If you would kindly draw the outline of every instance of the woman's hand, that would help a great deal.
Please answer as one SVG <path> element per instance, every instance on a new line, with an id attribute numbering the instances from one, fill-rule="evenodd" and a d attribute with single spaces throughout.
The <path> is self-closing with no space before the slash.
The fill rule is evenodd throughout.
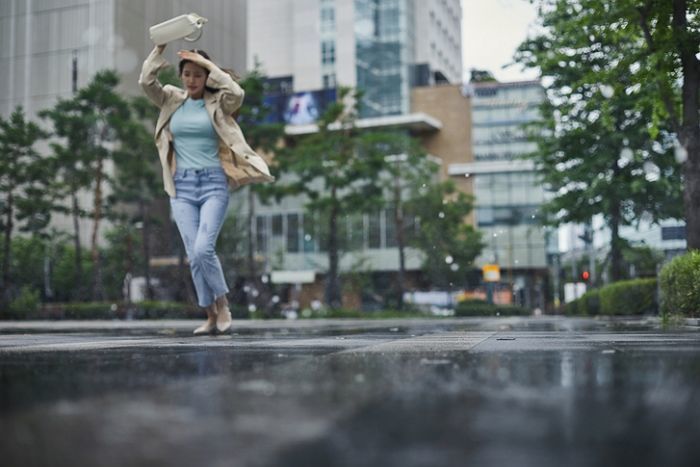
<path id="1" fill-rule="evenodd" d="M 201 55 L 197 53 L 186 50 L 181 50 L 177 53 L 180 58 L 184 60 L 188 60 L 208 70 L 211 70 L 213 63 Z"/>

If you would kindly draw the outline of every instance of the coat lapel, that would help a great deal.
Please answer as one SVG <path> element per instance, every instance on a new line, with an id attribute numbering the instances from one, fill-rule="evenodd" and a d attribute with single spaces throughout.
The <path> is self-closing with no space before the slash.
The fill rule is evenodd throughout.
<path id="1" fill-rule="evenodd" d="M 186 91 L 179 89 L 173 94 L 173 96 L 161 110 L 160 116 L 158 121 L 155 133 L 155 137 L 157 138 L 162 130 L 168 122 L 173 114 L 180 106 L 186 99 L 187 95 Z"/>

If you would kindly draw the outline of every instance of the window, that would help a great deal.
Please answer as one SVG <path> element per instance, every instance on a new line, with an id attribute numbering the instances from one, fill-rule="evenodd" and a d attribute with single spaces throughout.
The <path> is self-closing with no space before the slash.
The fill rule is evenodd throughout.
<path id="1" fill-rule="evenodd" d="M 272 216 L 272 235 L 275 236 L 282 236 L 283 234 L 283 216 L 280 214 L 276 214 Z"/>
<path id="2" fill-rule="evenodd" d="M 685 226 L 671 226 L 669 227 L 662 227 L 661 232 L 661 236 L 663 241 L 672 240 L 686 240 L 686 235 Z"/>
<path id="3" fill-rule="evenodd" d="M 504 226 L 510 226 L 536 224 L 539 222 L 537 206 L 486 206 L 477 208 L 476 212 L 478 227 L 484 227 L 497 225 Z"/>
<path id="4" fill-rule="evenodd" d="M 385 212 L 385 226 L 386 224 L 385 233 L 386 237 L 385 242 L 386 247 L 389 248 L 396 247 L 398 243 L 396 236 L 396 223 L 394 215 L 392 209 L 386 209 Z"/>
<path id="5" fill-rule="evenodd" d="M 322 64 L 326 65 L 335 64 L 335 42 L 331 40 L 326 40 L 321 43 L 322 50 L 321 53 L 322 60 Z"/>
<path id="6" fill-rule="evenodd" d="M 347 234 L 347 241 L 348 249 L 352 251 L 362 250 L 364 247 L 364 222 L 363 215 L 359 214 L 354 214 L 347 218 L 348 225 Z"/>
<path id="7" fill-rule="evenodd" d="M 374 249 L 381 248 L 381 213 L 378 211 L 370 213 L 368 216 L 369 220 L 369 248 Z"/>
<path id="8" fill-rule="evenodd" d="M 336 86 L 336 77 L 335 73 L 331 73 L 329 74 L 324 74 L 323 77 L 323 87 L 324 89 L 335 88 Z"/>
<path id="9" fill-rule="evenodd" d="M 295 213 L 291 214 L 287 214 L 287 251 L 291 253 L 299 252 L 299 215 Z"/>
<path id="10" fill-rule="evenodd" d="M 321 32 L 326 33 L 335 31 L 336 26 L 335 17 L 335 10 L 332 5 L 322 5 L 321 10 Z"/>
<path id="11" fill-rule="evenodd" d="M 316 250 L 317 242 L 315 224 L 315 218 L 311 215 L 303 215 L 303 236 L 302 240 L 304 252 L 315 252 Z"/>
<path id="12" fill-rule="evenodd" d="M 258 252 L 263 252 L 263 253 L 267 251 L 267 216 L 256 216 L 256 248 Z"/>

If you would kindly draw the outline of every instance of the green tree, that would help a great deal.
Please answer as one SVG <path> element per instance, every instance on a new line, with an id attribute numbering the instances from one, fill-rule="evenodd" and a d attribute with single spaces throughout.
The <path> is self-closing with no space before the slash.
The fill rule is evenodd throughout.
<path id="1" fill-rule="evenodd" d="M 676 157 L 682 163 L 684 211 L 687 229 L 688 248 L 700 248 L 700 62 L 696 55 L 700 46 L 700 2 L 696 0 L 619 0 L 614 2 L 547 0 L 531 0 L 538 2 L 545 33 L 522 45 L 520 61 L 529 65 L 542 66 L 543 75 L 563 77 L 577 66 L 586 68 L 589 83 L 602 83 L 614 87 L 616 97 L 623 93 L 631 95 L 634 101 L 625 105 L 627 112 L 641 113 L 646 121 L 650 140 L 657 140 L 660 135 L 672 133 L 676 139 Z M 661 163 L 653 162 L 662 169 L 661 180 L 667 177 Z M 572 66 L 555 66 L 558 61 Z M 674 174 L 673 183 L 678 179 Z M 588 61 L 582 60 L 587 55 Z"/>
<path id="2" fill-rule="evenodd" d="M 3 195 L 0 205 L 2 212 L 0 223 L 3 229 L 2 289 L 9 294 L 11 284 L 10 265 L 12 261 L 11 256 L 12 235 L 15 227 L 15 220 L 19 222 L 19 230 L 37 233 L 44 229 L 50 221 L 51 201 L 49 186 L 52 175 L 46 163 L 34 148 L 36 143 L 48 135 L 34 123 L 26 120 L 22 108 L 18 107 L 7 120 L 0 117 L 0 189 Z"/>
<path id="3" fill-rule="evenodd" d="M 65 144 L 53 143 L 52 146 L 58 163 L 57 170 L 61 176 L 65 190 L 71 195 L 76 241 L 76 250 L 78 254 L 76 261 L 78 275 L 81 269 L 78 219 L 82 213 L 78 205 L 77 194 L 81 189 L 91 188 L 93 197 L 92 208 L 91 256 L 93 265 L 92 299 L 103 299 L 101 264 L 98 243 L 99 229 L 104 215 L 106 201 L 103 194 L 105 184 L 109 182 L 109 175 L 106 170 L 106 162 L 112 159 L 112 152 L 118 145 L 118 130 L 129 117 L 129 108 L 127 103 L 116 90 L 119 80 L 117 73 L 108 70 L 99 72 L 87 86 L 78 90 L 77 94 L 72 98 L 67 100 L 60 99 L 53 108 L 41 113 L 52 121 L 56 136 L 65 138 Z"/>
<path id="4" fill-rule="evenodd" d="M 329 106 L 319 119 L 317 132 L 300 139 L 295 146 L 277 160 L 277 167 L 280 174 L 289 176 L 285 180 L 278 182 L 275 187 L 277 196 L 292 195 L 304 195 L 307 200 L 307 209 L 325 222 L 326 243 L 328 255 L 328 270 L 325 287 L 325 302 L 332 308 L 339 308 L 341 304 L 341 290 L 339 280 L 339 263 L 341 251 L 341 217 L 364 211 L 381 204 L 382 196 L 377 176 L 384 164 L 384 155 L 361 152 L 363 133 L 355 127 L 359 95 L 347 88 L 339 88 L 337 101 Z"/>
<path id="5" fill-rule="evenodd" d="M 473 198 L 457 189 L 454 183 L 449 180 L 443 182 L 430 184 L 426 183 L 414 194 L 409 204 L 409 208 L 414 214 L 419 224 L 419 228 L 415 237 L 411 244 L 424 253 L 423 270 L 433 284 L 444 287 L 449 287 L 464 282 L 473 268 L 473 262 L 483 248 L 480 232 L 476 231 L 466 220 L 473 207 Z"/>
<path id="6" fill-rule="evenodd" d="M 246 241 L 248 234 L 248 224 L 243 219 L 236 214 L 240 211 L 234 207 L 226 217 L 218 239 L 216 249 L 219 253 L 220 260 L 228 283 L 232 284 L 236 282 L 237 276 L 241 276 L 240 271 L 245 269 L 248 259 Z"/>
<path id="7" fill-rule="evenodd" d="M 409 208 L 413 194 L 418 193 L 423 186 L 435 183 L 439 166 L 430 159 L 419 143 L 403 131 L 366 132 L 361 139 L 363 153 L 369 154 L 371 159 L 383 160 L 384 164 L 378 175 L 378 183 L 382 190 L 384 201 L 391 213 L 395 240 L 399 257 L 399 269 L 393 293 L 399 310 L 404 309 L 403 297 L 405 289 L 406 265 L 406 249 L 413 238 L 412 233 L 415 229 L 414 217 Z"/>
<path id="8" fill-rule="evenodd" d="M 114 182 L 108 204 L 111 208 L 110 217 L 124 223 L 123 228 L 129 230 L 129 226 L 140 226 L 140 237 L 139 243 L 143 261 L 137 262 L 142 271 L 146 282 L 146 295 L 149 300 L 153 300 L 153 292 L 150 265 L 151 252 L 150 239 L 153 225 L 157 222 L 152 212 L 153 202 L 165 196 L 160 178 L 158 156 L 153 141 L 152 131 L 157 117 L 157 109 L 144 97 L 140 96 L 130 100 L 131 114 L 129 119 L 121 121 L 117 127 L 120 143 L 113 155 L 115 166 Z M 131 267 L 124 272 L 135 275 L 136 271 L 132 269 L 137 263 L 130 261 L 126 264 Z M 136 242 L 130 242 L 131 248 L 136 248 Z M 129 253 L 131 258 L 134 253 L 132 249 Z"/>
<path id="9" fill-rule="evenodd" d="M 279 152 L 280 142 L 284 136 L 284 126 L 280 124 L 267 122 L 271 110 L 264 104 L 264 89 L 265 77 L 258 63 L 255 67 L 240 83 L 245 92 L 245 100 L 237 115 L 237 121 L 248 143 L 253 149 L 271 159 Z M 255 253 L 257 249 L 255 236 L 256 208 L 256 200 L 259 196 L 264 201 L 270 198 L 272 192 L 264 183 L 255 185 L 248 185 L 244 190 L 247 200 L 247 221 L 246 225 L 247 243 L 247 263 L 246 271 L 248 279 L 260 293 L 257 300 L 259 305 L 265 306 L 268 301 L 269 292 L 262 281 L 256 264 Z"/>
<path id="10" fill-rule="evenodd" d="M 126 276 L 133 277 L 135 271 L 143 269 L 146 258 L 136 253 L 141 247 L 142 237 L 133 223 L 118 224 L 105 232 L 106 246 L 101 250 L 105 260 L 103 275 L 106 299 L 117 300 L 125 299 L 130 302 L 131 298 L 128 292 L 125 297 L 124 290 Z"/>
<path id="11" fill-rule="evenodd" d="M 548 97 L 540 109 L 542 119 L 530 126 L 530 135 L 537 144 L 537 150 L 530 156 L 541 173 L 543 180 L 554 196 L 545 206 L 546 220 L 552 224 L 588 222 L 593 216 L 602 215 L 611 232 L 610 276 L 613 281 L 622 278 L 622 251 L 624 243 L 620 236 L 620 227 L 630 225 L 644 217 L 654 221 L 669 217 L 680 217 L 681 188 L 678 163 L 674 160 L 673 139 L 655 103 L 658 92 L 658 81 L 639 79 L 643 51 L 638 48 L 643 39 L 636 32 L 630 20 L 610 12 L 613 4 L 589 1 L 542 0 L 539 7 L 544 32 L 522 43 L 515 58 L 528 67 L 538 68 L 551 83 L 547 90 Z"/>
<path id="12" fill-rule="evenodd" d="M 483 70 L 472 68 L 470 71 L 470 83 L 487 82 L 495 82 L 497 81 L 491 72 L 487 70 Z"/>

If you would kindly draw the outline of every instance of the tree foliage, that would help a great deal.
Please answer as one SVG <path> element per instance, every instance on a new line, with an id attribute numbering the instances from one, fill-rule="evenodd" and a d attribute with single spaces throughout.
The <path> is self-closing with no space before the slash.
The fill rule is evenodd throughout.
<path id="1" fill-rule="evenodd" d="M 411 200 L 409 208 L 417 218 L 419 226 L 415 239 L 410 244 L 424 252 L 423 270 L 435 286 L 446 287 L 464 284 L 473 266 L 473 262 L 483 248 L 480 232 L 477 231 L 465 220 L 473 208 L 473 197 L 458 190 L 453 182 L 449 180 L 437 183 L 425 182 Z"/>
<path id="2" fill-rule="evenodd" d="M 277 197 L 292 195 L 304 195 L 307 200 L 307 209 L 325 221 L 326 226 L 329 269 L 327 275 L 325 297 L 326 304 L 337 309 L 341 304 L 339 277 L 339 262 L 341 251 L 341 236 L 340 217 L 369 210 L 382 205 L 382 191 L 377 181 L 377 174 L 382 170 L 384 163 L 384 154 L 362 151 L 364 133 L 356 128 L 358 94 L 347 88 L 340 88 L 337 101 L 329 106 L 318 120 L 318 131 L 302 138 L 277 160 L 277 170 L 287 178 L 277 183 L 274 189 Z"/>
<path id="3" fill-rule="evenodd" d="M 406 250 L 415 239 L 416 218 L 422 214 L 410 209 L 416 207 L 415 198 L 425 185 L 436 183 L 439 167 L 428 155 L 418 142 L 404 131 L 392 130 L 366 132 L 362 138 L 362 152 L 371 155 L 372 159 L 383 160 L 382 168 L 377 174 L 377 182 L 382 193 L 383 203 L 387 208 L 390 216 L 399 257 L 399 268 L 393 292 L 398 310 L 403 308 L 403 296 L 406 286 Z M 428 217 L 429 213 L 422 213 Z"/>
<path id="4" fill-rule="evenodd" d="M 71 210 L 77 227 L 77 217 L 84 215 L 78 204 L 78 194 L 80 190 L 89 189 L 92 195 L 92 208 L 90 213 L 92 217 L 91 254 L 94 270 L 92 289 L 92 296 L 96 299 L 103 298 L 98 240 L 101 223 L 109 209 L 104 191 L 106 186 L 110 181 L 109 163 L 113 158 L 114 148 L 119 147 L 121 131 L 126 125 L 130 117 L 129 105 L 116 90 L 119 80 L 118 76 L 114 71 L 106 70 L 97 73 L 88 85 L 78 90 L 77 94 L 70 99 L 59 99 L 53 108 L 42 112 L 41 115 L 51 120 L 55 135 L 64 141 L 52 143 L 58 176 L 63 184 L 63 188 L 72 201 Z M 76 250 L 80 251 L 80 244 L 76 239 Z M 79 233 L 76 228 L 75 236 L 79 239 Z"/>
<path id="5" fill-rule="evenodd" d="M 280 143 L 284 135 L 284 128 L 282 124 L 267 122 L 270 110 L 264 101 L 264 91 L 265 77 L 258 63 L 254 69 L 239 83 L 245 92 L 245 100 L 237 115 L 237 121 L 249 145 L 270 161 L 279 153 Z M 237 268 L 238 271 L 247 271 L 246 275 L 254 290 L 259 292 L 256 298 L 257 305 L 268 311 L 267 305 L 270 298 L 269 287 L 262 281 L 255 255 L 257 248 L 255 232 L 256 212 L 256 204 L 258 197 L 265 201 L 271 196 L 271 190 L 267 184 L 247 185 L 243 192 L 247 197 L 247 221 L 244 225 L 237 221 L 235 225 L 244 227 L 246 244 L 246 259 L 245 268 Z M 235 236 L 229 236 L 228 241 L 244 240 Z M 227 250 L 235 250 L 234 245 L 228 245 Z M 232 226 L 235 221 L 231 219 Z"/>
<path id="6" fill-rule="evenodd" d="M 10 273 L 12 236 L 16 220 L 18 230 L 38 234 L 46 228 L 50 220 L 52 198 L 50 189 L 52 174 L 49 165 L 44 162 L 35 148 L 36 143 L 48 135 L 34 123 L 26 120 L 22 107 L 18 107 L 7 120 L 0 118 L 0 191 L 2 195 L 0 202 L 1 213 L 0 222 L 4 233 L 3 238 L 2 286 L 5 292 L 9 292 L 11 281 Z"/>
<path id="7" fill-rule="evenodd" d="M 618 2 L 598 2 L 591 0 L 540 0 L 539 5 L 542 32 L 521 45 L 516 55 L 516 60 L 529 67 L 538 68 L 548 83 L 547 98 L 541 109 L 542 120 L 530 126 L 530 134 L 539 147 L 531 156 L 554 197 L 546 206 L 549 221 L 555 224 L 569 222 L 586 223 L 594 216 L 602 215 L 611 231 L 611 276 L 614 281 L 621 277 L 622 247 L 619 231 L 621 226 L 634 224 L 642 219 L 655 220 L 682 217 L 680 165 L 675 158 L 674 137 L 675 128 L 659 98 L 661 88 L 671 92 L 674 86 L 668 86 L 670 75 L 678 77 L 677 70 L 671 73 L 667 65 L 660 66 L 670 57 L 654 57 L 647 47 L 640 27 L 639 8 L 652 2 L 626 0 Z M 656 33 L 663 36 L 664 26 L 659 22 Z M 656 10 L 659 20 L 671 18 Z M 662 74 L 659 67 L 667 69 Z"/>

